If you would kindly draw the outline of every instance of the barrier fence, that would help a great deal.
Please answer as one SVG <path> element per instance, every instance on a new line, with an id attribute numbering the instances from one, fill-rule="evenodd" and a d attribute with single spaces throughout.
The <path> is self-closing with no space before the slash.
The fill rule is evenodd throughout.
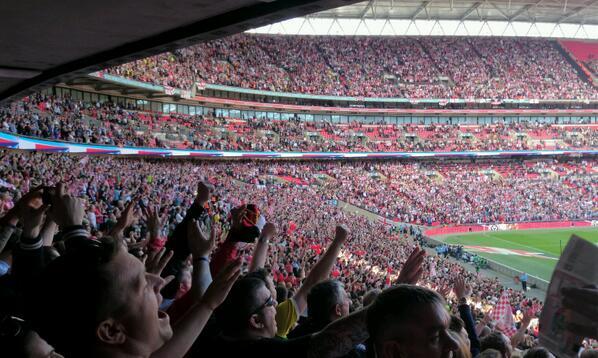
<path id="1" fill-rule="evenodd" d="M 537 150 L 515 151 L 445 152 L 275 152 L 191 150 L 156 148 L 134 147 L 124 147 L 73 143 L 33 138 L 0 131 L 0 147 L 24 150 L 46 152 L 55 152 L 100 155 L 114 155 L 148 157 L 183 157 L 209 159 L 219 158 L 224 159 L 361 159 L 420 159 L 441 158 L 453 159 L 531 157 L 552 156 L 570 156 L 574 157 L 598 155 L 598 150 Z"/>

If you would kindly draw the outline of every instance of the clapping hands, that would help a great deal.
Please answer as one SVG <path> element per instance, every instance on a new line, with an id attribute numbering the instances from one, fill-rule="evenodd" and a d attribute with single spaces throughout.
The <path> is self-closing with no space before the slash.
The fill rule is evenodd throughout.
<path id="1" fill-rule="evenodd" d="M 463 277 L 459 277 L 457 278 L 456 278 L 454 283 L 453 290 L 458 300 L 466 299 L 470 296 L 472 292 L 472 288 L 468 285 L 465 283 L 465 279 Z"/>
<path id="2" fill-rule="evenodd" d="M 63 183 L 59 183 L 53 188 L 44 188 L 44 191 L 49 189 L 50 193 L 49 198 L 51 207 L 49 213 L 50 216 L 55 223 L 62 229 L 68 227 L 82 224 L 84 215 L 84 208 L 83 201 L 80 199 L 72 196 L 68 194 L 65 186 Z"/>
<path id="3" fill-rule="evenodd" d="M 402 267 L 398 278 L 396 281 L 397 284 L 417 284 L 423 273 L 423 264 L 426 254 L 425 250 L 419 247 L 415 247 L 415 248 Z"/>
<path id="4" fill-rule="evenodd" d="M 187 225 L 187 235 L 188 243 L 190 251 L 193 256 L 193 259 L 197 259 L 201 257 L 208 257 L 215 245 L 216 239 L 216 228 L 213 222 L 210 229 L 209 237 L 200 226 L 200 223 L 196 220 L 190 220 Z"/>

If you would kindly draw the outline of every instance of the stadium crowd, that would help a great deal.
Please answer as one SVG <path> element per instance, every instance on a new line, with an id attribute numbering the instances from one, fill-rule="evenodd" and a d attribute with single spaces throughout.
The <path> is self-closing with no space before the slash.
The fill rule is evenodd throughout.
<path id="1" fill-rule="evenodd" d="M 543 303 L 525 296 L 525 292 L 504 288 L 498 280 L 475 275 L 450 258 L 425 253 L 419 227 L 403 224 L 388 225 L 337 209 L 327 186 L 294 184 L 271 177 L 289 177 L 310 183 L 307 173 L 331 172 L 339 181 L 346 172 L 356 183 L 368 179 L 352 173 L 350 168 L 391 173 L 403 176 L 402 169 L 388 164 L 343 164 L 337 172 L 330 163 L 210 162 L 144 160 L 2 151 L 0 171 L 2 193 L 0 211 L 0 291 L 2 295 L 1 349 L 13 356 L 144 356 L 161 357 L 249 355 L 303 357 L 373 356 L 446 357 L 472 357 L 489 348 L 500 350 L 499 358 L 533 353 L 537 350 L 538 327 L 535 318 Z M 590 313 L 598 291 L 591 289 L 564 290 L 566 307 Z M 545 162 L 544 167 L 558 167 L 574 172 L 586 170 L 593 162 L 559 163 Z M 551 190 L 545 190 L 546 207 L 557 201 L 576 202 L 571 197 L 561 198 Z M 595 327 L 571 326 L 580 335 L 596 339 Z M 437 170 L 448 173 L 472 169 L 457 163 L 455 167 Z M 586 353 L 589 358 L 595 341 L 585 340 Z M 497 306 L 510 308 L 501 315 Z M 596 193 L 594 182 L 586 189 Z M 520 164 L 508 162 L 518 172 Z M 428 205 L 441 203 L 440 196 Z M 531 164 L 531 172 L 542 164 Z M 570 219 L 578 214 L 570 210 Z"/>
<path id="2" fill-rule="evenodd" d="M 486 99 L 598 99 L 598 91 L 578 74 L 556 41 L 544 39 L 436 37 L 414 38 L 377 37 L 291 36 L 276 36 L 241 34 L 162 54 L 109 69 L 110 74 L 183 89 L 190 89 L 194 83 L 224 85 L 262 90 L 328 95 L 367 97 L 378 97 Z"/>
<path id="3" fill-rule="evenodd" d="M 535 163 L 475 163 L 443 164 L 349 163 L 342 165 L 329 165 L 324 172 L 337 180 L 330 182 L 327 191 L 333 194 L 335 199 L 344 200 L 393 220 L 427 225 L 440 224 L 465 224 L 499 222 L 544 221 L 566 220 L 574 218 L 585 219 L 595 219 L 593 199 L 597 194 L 592 172 L 593 164 L 568 165 L 564 167 L 559 163 L 542 162 Z"/>
<path id="4" fill-rule="evenodd" d="M 161 114 L 140 111 L 109 102 L 93 103 L 37 94 L 15 103 L 0 111 L 0 129 L 8 132 L 31 136 L 71 142 L 126 146 L 160 147 L 166 148 L 216 150 L 296 151 L 408 151 L 470 151 L 493 150 L 560 149 L 586 149 L 598 146 L 598 139 L 594 127 L 585 125 L 557 125 L 533 122 L 485 125 L 474 125 L 408 124 L 402 125 L 350 123 L 346 124 L 334 124 L 327 122 L 309 122 L 297 119 L 285 120 L 270 120 L 263 118 L 235 119 L 204 115 Z"/>

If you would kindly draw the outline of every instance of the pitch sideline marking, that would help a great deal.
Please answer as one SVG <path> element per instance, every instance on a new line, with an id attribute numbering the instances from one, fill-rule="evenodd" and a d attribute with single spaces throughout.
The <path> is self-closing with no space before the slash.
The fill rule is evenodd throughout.
<path id="1" fill-rule="evenodd" d="M 483 253 L 492 254 L 512 256 L 528 258 L 538 258 L 545 259 L 556 260 L 559 258 L 544 255 L 542 252 L 531 252 L 523 250 L 517 249 L 511 249 L 501 248 L 489 246 L 479 246 L 475 245 L 471 246 L 466 245 L 462 247 L 464 247 L 467 251 L 471 251 L 483 254 Z"/>
<path id="2" fill-rule="evenodd" d="M 498 240 L 502 242 L 520 246 L 530 250 L 537 251 L 541 252 L 547 256 L 547 257 L 558 258 L 558 257 L 553 254 L 537 248 L 525 245 L 515 242 L 503 239 L 499 237 L 484 232 L 483 235 L 484 236 L 492 238 Z"/>

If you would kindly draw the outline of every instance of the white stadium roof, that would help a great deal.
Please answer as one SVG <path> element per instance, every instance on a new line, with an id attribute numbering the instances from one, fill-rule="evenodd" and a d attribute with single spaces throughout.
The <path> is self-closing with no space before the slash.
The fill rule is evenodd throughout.
<path id="1" fill-rule="evenodd" d="M 412 35 L 416 36 L 437 35 L 480 36 L 518 36 L 598 39 L 598 0 L 490 0 L 486 1 L 458 0 L 371 0 L 316 13 L 306 17 L 296 18 L 251 30 L 256 33 L 315 35 Z"/>

